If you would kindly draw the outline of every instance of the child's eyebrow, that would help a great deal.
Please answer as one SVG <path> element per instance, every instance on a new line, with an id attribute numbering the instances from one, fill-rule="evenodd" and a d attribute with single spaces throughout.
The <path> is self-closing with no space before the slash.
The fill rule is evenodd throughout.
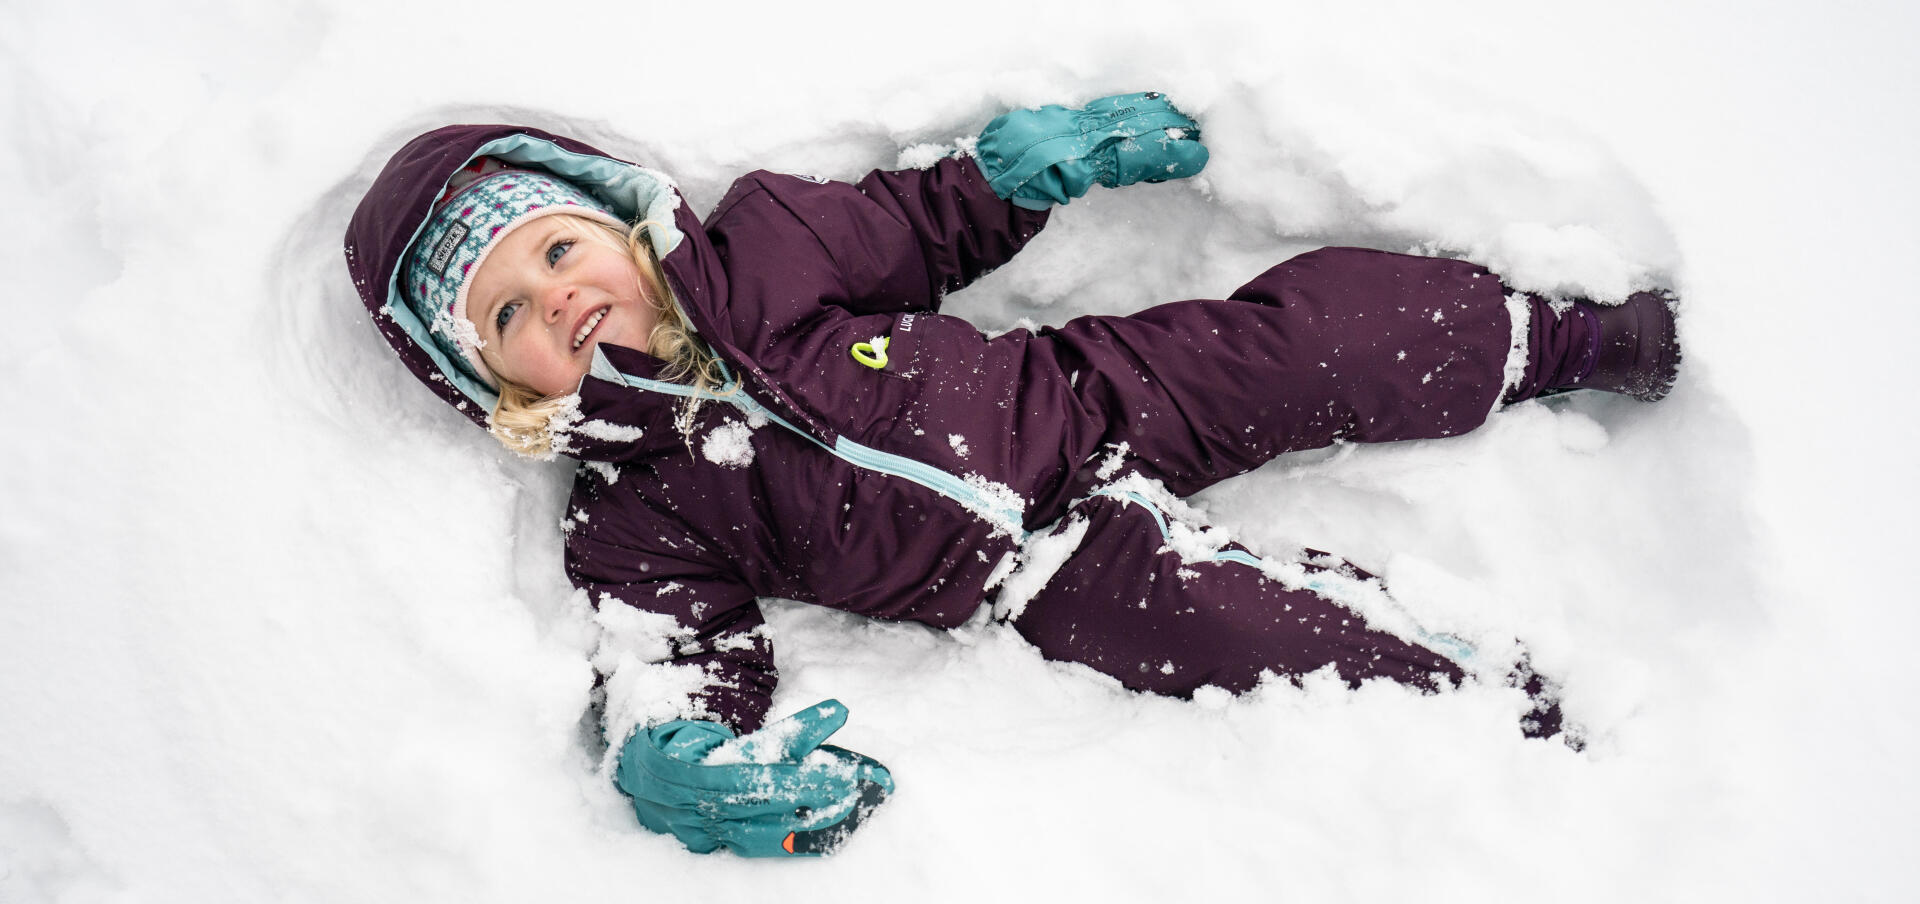
<path id="1" fill-rule="evenodd" d="M 536 222 L 523 227 L 526 232 L 536 238 L 536 241 L 528 243 L 522 253 L 523 258 L 538 262 L 544 254 L 547 247 L 552 237 L 553 224 L 548 222 Z M 501 259 L 507 259 L 508 255 L 500 254 Z M 510 260 L 509 263 L 518 263 Z"/>

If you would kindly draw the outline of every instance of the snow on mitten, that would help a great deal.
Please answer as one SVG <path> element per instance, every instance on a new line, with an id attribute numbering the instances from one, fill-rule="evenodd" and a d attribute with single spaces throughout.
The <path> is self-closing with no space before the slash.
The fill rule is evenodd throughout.
<path id="1" fill-rule="evenodd" d="M 894 788 L 889 771 L 874 759 L 822 742 L 846 723 L 847 711 L 838 701 L 828 700 L 737 739 L 733 730 L 715 722 L 681 720 L 637 731 L 623 746 L 615 776 L 617 787 L 630 796 L 640 823 L 652 831 L 673 835 L 695 853 L 710 853 L 722 847 L 746 857 L 816 856 L 832 852 Z"/>
<path id="2" fill-rule="evenodd" d="M 976 149 L 979 164 L 996 194 L 1020 207 L 1039 210 L 1080 197 L 1096 182 L 1110 188 L 1141 182 L 1161 182 L 1195 175 L 1203 169 L 1209 157 L 1196 122 L 1173 107 L 1159 91 L 1104 97 L 1076 110 L 1054 105 L 1011 111 L 992 120 L 981 134 Z"/>

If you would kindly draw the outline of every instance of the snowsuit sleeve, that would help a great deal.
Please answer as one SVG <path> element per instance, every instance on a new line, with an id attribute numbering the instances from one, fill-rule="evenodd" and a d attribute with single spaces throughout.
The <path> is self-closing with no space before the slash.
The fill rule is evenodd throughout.
<path id="1" fill-rule="evenodd" d="M 925 170 L 875 171 L 853 184 L 757 171 L 738 180 L 707 222 L 708 233 L 724 257 L 735 295 L 769 299 L 822 300 L 860 314 L 937 310 L 943 297 L 1008 261 L 1045 225 L 1047 213 L 1017 207 L 995 196 L 972 158 L 946 158 Z M 765 312 L 780 320 L 781 310 Z"/>
<path id="2" fill-rule="evenodd" d="M 567 569 L 575 585 L 587 593 L 603 632 L 593 661 L 607 688 L 606 724 L 609 741 L 617 745 L 636 727 L 679 719 L 701 719 L 722 722 L 745 734 L 757 728 L 765 718 L 777 680 L 772 647 L 754 593 L 734 576 L 694 559 L 681 559 L 589 540 L 569 543 Z"/>

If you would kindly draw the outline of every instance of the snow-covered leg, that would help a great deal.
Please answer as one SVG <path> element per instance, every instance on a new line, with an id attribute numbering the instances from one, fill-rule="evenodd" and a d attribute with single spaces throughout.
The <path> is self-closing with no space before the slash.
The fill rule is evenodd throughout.
<path id="1" fill-rule="evenodd" d="M 1419 631 L 1409 622 L 1389 626 L 1390 618 L 1372 620 L 1332 597 L 1371 594 L 1386 600 L 1376 578 L 1310 549 L 1289 560 L 1259 560 L 1237 544 L 1216 545 L 1217 531 L 1183 536 L 1150 501 L 1123 492 L 1093 495 L 1076 503 L 1070 516 L 1078 541 L 1072 555 L 1012 610 L 1012 625 L 1049 658 L 1083 663 L 1120 680 L 1128 688 L 1184 698 L 1208 684 L 1237 693 L 1253 689 L 1267 673 L 1293 680 L 1330 666 L 1349 685 L 1380 677 L 1430 691 L 1461 682 L 1467 672 L 1451 658 L 1409 637 Z"/>

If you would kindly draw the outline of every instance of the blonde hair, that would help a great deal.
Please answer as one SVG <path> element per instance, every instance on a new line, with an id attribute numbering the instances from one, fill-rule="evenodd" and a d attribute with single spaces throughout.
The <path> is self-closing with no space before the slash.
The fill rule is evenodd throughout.
<path id="1" fill-rule="evenodd" d="M 697 338 L 675 302 L 645 231 L 652 221 L 641 221 L 624 230 L 609 224 L 569 214 L 554 214 L 550 218 L 561 221 L 581 239 L 603 243 L 630 256 L 640 274 L 641 289 L 656 307 L 659 316 L 643 351 L 667 363 L 656 379 L 687 384 L 712 396 L 724 396 L 733 390 L 721 387 L 723 381 L 717 357 Z M 564 443 L 555 441 L 576 416 L 577 397 L 571 392 L 545 396 L 523 385 L 499 377 L 499 399 L 488 421 L 491 434 L 510 450 L 528 457 L 547 458 L 564 451 Z M 683 435 L 690 431 L 701 397 L 687 396 L 675 420 Z"/>

